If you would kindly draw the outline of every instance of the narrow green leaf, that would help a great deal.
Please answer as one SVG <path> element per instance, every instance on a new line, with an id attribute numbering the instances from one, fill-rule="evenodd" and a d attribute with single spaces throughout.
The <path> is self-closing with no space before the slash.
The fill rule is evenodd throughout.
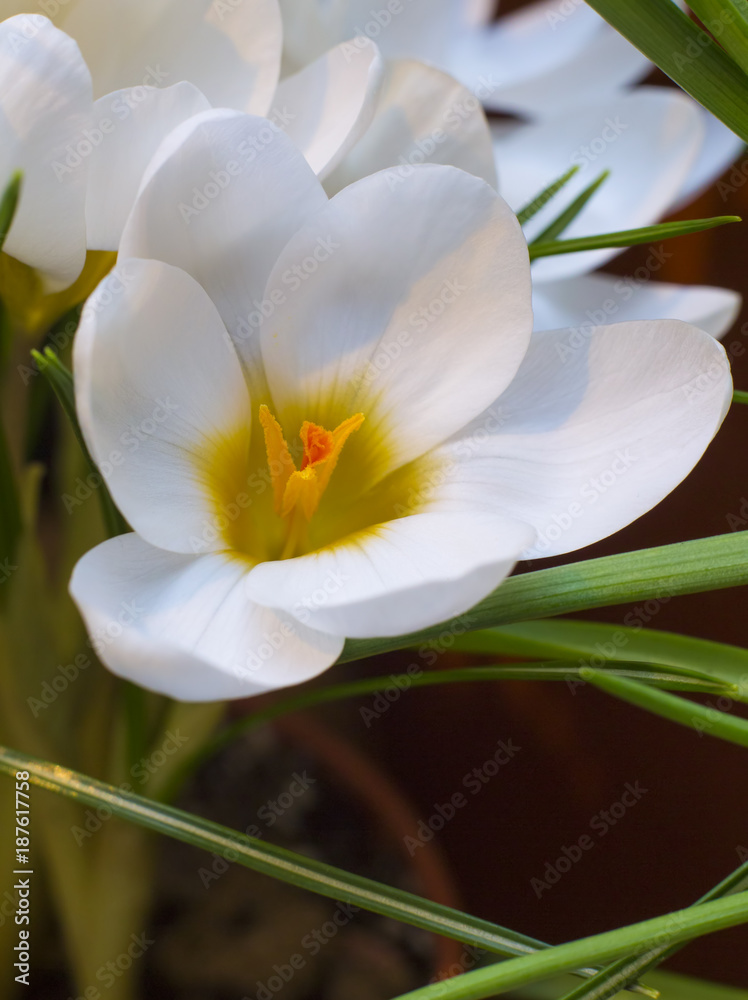
<path id="1" fill-rule="evenodd" d="M 52 348 L 46 347 L 43 353 L 32 349 L 31 354 L 41 374 L 48 380 L 70 423 L 90 471 L 99 477 L 98 471 L 90 455 L 77 418 L 73 378 L 72 373 L 60 360 Z M 115 505 L 102 477 L 97 491 L 105 523 L 110 538 L 130 531 L 129 526 Z"/>
<path id="2" fill-rule="evenodd" d="M 469 612 L 453 620 L 419 632 L 400 637 L 347 641 L 339 662 L 348 662 L 392 650 L 416 646 L 448 637 L 450 641 L 466 632 L 590 609 L 652 599 L 667 600 L 678 595 L 716 590 L 748 583 L 748 530 L 589 560 L 513 576 Z"/>
<path id="3" fill-rule="evenodd" d="M 393 686 L 393 676 L 387 675 L 319 688 L 302 688 L 300 692 L 280 698 L 267 707 L 237 720 L 223 729 L 184 763 L 158 797 L 161 801 L 170 802 L 175 798 L 187 777 L 201 765 L 243 735 L 279 717 L 328 703 L 371 695 Z M 431 670 L 403 676 L 401 691 L 425 687 L 476 682 L 486 683 L 507 680 L 546 680 L 567 681 L 580 677 L 584 667 L 576 660 L 557 660 L 537 663 L 515 663 L 448 670 Z M 685 691 L 735 694 L 734 686 L 694 670 L 663 667 L 658 664 L 620 662 L 609 670 L 617 676 L 635 678 L 659 686 Z"/>
<path id="4" fill-rule="evenodd" d="M 610 170 L 605 170 L 576 197 L 566 209 L 561 212 L 554 221 L 549 224 L 530 244 L 531 247 L 546 244 L 556 240 L 578 216 L 600 187 L 610 175 Z"/>
<path id="5" fill-rule="evenodd" d="M 719 118 L 741 138 L 748 143 L 748 77 L 726 52 L 670 0 L 588 0 L 589 5 L 602 16 L 688 93 Z"/>
<path id="6" fill-rule="evenodd" d="M 625 248 L 654 241 L 682 236 L 707 230 L 743 220 L 736 216 L 724 216 L 705 219 L 665 223 L 644 228 L 572 239 L 547 242 L 533 242 L 529 247 L 531 260 L 554 255 L 610 248 Z"/>
<path id="7" fill-rule="evenodd" d="M 733 403 L 744 404 L 742 405 L 748 404 L 748 392 L 745 391 L 735 390 L 733 394 Z"/>
<path id="8" fill-rule="evenodd" d="M 748 748 L 748 720 L 728 714 L 710 706 L 705 706 L 631 680 L 583 667 L 581 675 L 585 681 L 618 698 L 670 720 L 695 730 L 699 734 L 704 733 Z"/>
<path id="9" fill-rule="evenodd" d="M 748 990 L 739 989 L 658 969 L 648 976 L 648 980 L 655 989 L 659 990 L 662 1000 L 748 1000 Z M 557 1000 L 570 989 L 574 981 L 568 975 L 543 981 L 507 994 L 507 1000 L 545 1000 Z"/>
<path id="10" fill-rule="evenodd" d="M 14 218 L 20 196 L 23 180 L 23 175 L 21 171 L 15 171 L 12 176 L 0 200 L 0 252 L 3 247 Z"/>
<path id="11" fill-rule="evenodd" d="M 647 947 L 654 940 L 666 940 L 672 945 L 723 929 L 748 922 L 748 892 L 734 895 L 618 929 L 568 943 L 531 956 L 513 959 L 469 972 L 455 978 L 415 990 L 401 996 L 398 1000 L 484 1000 L 497 994 L 560 974 L 579 965 L 606 962 Z"/>
<path id="12" fill-rule="evenodd" d="M 732 58 L 744 71 L 748 71 L 748 0 L 688 0 L 691 9 L 716 38 L 718 42 Z"/>
<path id="13" fill-rule="evenodd" d="M 530 202 L 517 212 L 517 218 L 521 226 L 524 225 L 538 213 L 568 182 L 580 169 L 578 165 L 575 165 L 550 185 L 542 191 Z"/>
<path id="14" fill-rule="evenodd" d="M 32 783 L 95 808 L 106 806 L 118 817 L 207 851 L 279 880 L 335 900 L 351 903 L 367 910 L 502 956 L 533 955 L 550 947 L 533 939 L 405 891 L 390 887 L 267 843 L 169 806 L 163 805 L 67 769 L 0 746 L 0 772 L 13 777 L 18 770 L 28 770 Z M 581 968 L 581 974 L 590 975 L 598 970 Z"/>
<path id="15" fill-rule="evenodd" d="M 619 960 L 601 971 L 585 983 L 563 997 L 563 1000 L 609 1000 L 627 988 L 627 983 L 636 981 L 639 977 L 648 973 L 663 961 L 681 949 L 682 943 L 674 946 L 665 945 L 661 947 L 649 950 L 640 955 Z M 748 886 L 748 862 L 741 865 L 726 878 L 710 890 L 696 902 L 697 906 L 715 899 L 719 899 L 745 890 Z"/>
<path id="16" fill-rule="evenodd" d="M 739 700 L 748 701 L 748 650 L 735 646 L 644 628 L 645 624 L 653 620 L 670 598 L 664 597 L 662 601 L 648 602 L 625 615 L 624 624 L 608 624 L 556 619 L 529 622 L 458 636 L 451 648 L 464 652 L 536 659 L 552 658 L 565 659 L 576 657 L 576 666 L 611 669 L 617 664 L 622 669 L 613 669 L 619 676 L 634 676 L 629 667 L 623 668 L 623 663 L 656 664 L 663 675 L 669 670 L 689 677 L 694 690 L 700 679 L 710 678 L 714 684 L 723 685 Z M 640 680 L 673 690 L 677 685 L 641 675 Z"/>

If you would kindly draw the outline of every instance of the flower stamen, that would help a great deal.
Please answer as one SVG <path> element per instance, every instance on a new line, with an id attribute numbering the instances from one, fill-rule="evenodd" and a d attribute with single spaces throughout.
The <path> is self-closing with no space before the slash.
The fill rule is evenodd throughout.
<path id="1" fill-rule="evenodd" d="M 260 406 L 260 421 L 264 431 L 266 450 L 273 488 L 276 514 L 284 518 L 291 518 L 294 535 L 298 534 L 300 527 L 298 520 L 300 515 L 306 524 L 311 520 L 328 485 L 343 448 L 350 435 L 360 428 L 365 418 L 361 412 L 349 418 L 332 431 L 309 421 L 304 421 L 299 432 L 304 450 L 300 471 L 296 467 L 284 437 L 282 428 L 267 406 Z"/>

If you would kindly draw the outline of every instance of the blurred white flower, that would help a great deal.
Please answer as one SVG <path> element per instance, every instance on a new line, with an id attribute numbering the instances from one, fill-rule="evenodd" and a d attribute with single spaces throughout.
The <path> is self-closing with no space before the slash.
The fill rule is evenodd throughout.
<path id="1" fill-rule="evenodd" d="M 331 171 L 368 126 L 374 111 L 383 66 L 376 47 L 364 39 L 351 60 L 338 47 L 278 87 L 282 32 L 276 0 L 242 0 L 223 11 L 214 3 L 144 3 L 140 5 L 81 0 L 69 5 L 49 1 L 92 59 L 93 77 L 75 41 L 41 15 L 15 15 L 0 23 L 0 126 L 3 130 L 1 185 L 18 168 L 25 173 L 20 208 L 6 245 L 7 253 L 44 273 L 50 290 L 71 284 L 82 270 L 87 249 L 117 251 L 122 229 L 148 162 L 170 131 L 186 119 L 211 107 L 211 100 L 247 107 L 293 137 L 320 176 Z"/>
<path id="2" fill-rule="evenodd" d="M 522 555 L 562 553 L 612 533 L 657 503 L 690 471 L 721 423 L 732 394 L 725 352 L 708 334 L 677 322 L 632 323 L 592 330 L 577 344 L 572 330 L 531 336 L 530 271 L 526 246 L 515 216 L 487 183 L 453 167 L 423 166 L 404 177 L 388 169 L 348 186 L 331 199 L 291 141 L 252 116 L 210 111 L 179 127 L 153 163 L 126 226 L 118 266 L 90 299 L 81 321 L 74 357 L 79 418 L 91 452 L 134 533 L 105 542 L 79 561 L 70 586 L 103 660 L 116 673 L 186 701 L 232 698 L 298 683 L 326 669 L 340 654 L 345 638 L 407 633 L 462 613 L 496 587 Z M 207 178 L 224 168 L 230 179 L 209 191 Z"/>
<path id="3" fill-rule="evenodd" d="M 284 20 L 284 54 L 286 67 L 299 68 L 333 44 L 359 35 L 375 41 L 386 58 L 415 58 L 446 71 L 479 97 L 488 109 L 532 117 L 549 117 L 588 99 L 591 91 L 598 97 L 611 95 L 643 76 L 650 66 L 646 58 L 581 0 L 540 0 L 493 22 L 494 0 L 353 0 L 279 0 Z"/>
<path id="4" fill-rule="evenodd" d="M 375 5 L 357 0 L 282 0 L 287 63 L 303 65 L 320 47 L 355 33 L 375 40 L 389 60 L 382 96 L 371 128 L 325 183 L 330 194 L 377 169 L 398 165 L 403 174 L 420 162 L 455 164 L 494 185 L 516 211 L 575 164 L 580 168 L 576 178 L 532 221 L 528 234 L 536 236 L 553 217 L 606 168 L 612 174 L 563 236 L 569 238 L 651 225 L 697 196 L 737 158 L 744 144 L 727 128 L 682 92 L 658 87 L 625 88 L 652 67 L 645 58 L 581 0 L 538 2 L 490 24 L 493 3 L 482 0 L 401 0 Z M 730 328 L 740 310 L 740 296 L 728 290 L 661 283 L 655 280 L 670 252 L 667 246 L 630 280 L 589 274 L 622 251 L 614 250 L 556 256 L 539 261 L 533 270 L 536 329 L 589 325 L 593 317 L 619 321 L 647 318 L 681 318 L 720 336 Z M 509 110 L 538 120 L 528 122 L 487 122 L 480 109 Z"/>

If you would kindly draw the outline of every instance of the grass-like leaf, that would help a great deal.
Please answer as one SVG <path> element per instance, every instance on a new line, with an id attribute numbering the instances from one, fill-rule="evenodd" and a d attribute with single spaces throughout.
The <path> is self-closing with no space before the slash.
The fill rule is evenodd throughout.
<path id="1" fill-rule="evenodd" d="M 70 423 L 90 471 L 95 475 L 100 476 L 89 452 L 78 421 L 76 409 L 73 375 L 60 359 L 52 348 L 46 347 L 43 352 L 32 350 L 31 354 L 40 372 L 48 381 Z M 106 527 L 111 538 L 131 530 L 114 503 L 102 477 L 97 491 Z"/>
<path id="2" fill-rule="evenodd" d="M 405 891 L 390 887 L 267 843 L 185 812 L 121 790 L 55 764 L 43 762 L 19 752 L 0 747 L 0 772 L 13 777 L 18 770 L 27 771 L 35 785 L 95 808 L 106 806 L 115 816 L 194 846 L 279 880 L 335 900 L 353 904 L 367 910 L 502 956 L 533 955 L 550 947 L 528 937 Z M 598 970 L 580 967 L 580 974 L 589 976 Z"/>
<path id="3" fill-rule="evenodd" d="M 451 649 L 490 656 L 519 657 L 530 659 L 573 659 L 578 672 L 587 666 L 674 690 L 687 690 L 687 684 L 662 683 L 644 673 L 637 677 L 629 668 L 632 661 L 645 668 L 655 663 L 663 676 L 670 670 L 690 677 L 691 691 L 708 678 L 715 684 L 721 685 L 738 700 L 748 701 L 748 650 L 735 646 L 642 627 L 654 618 L 663 605 L 658 601 L 629 612 L 622 624 L 607 624 L 554 619 L 529 622 L 458 636 Z"/>
<path id="4" fill-rule="evenodd" d="M 537 195 L 530 202 L 517 212 L 517 218 L 521 225 L 525 224 L 537 214 L 568 182 L 580 169 L 578 165 L 572 167 L 560 177 Z"/>
<path id="5" fill-rule="evenodd" d="M 627 678 L 616 677 L 598 670 L 584 668 L 581 673 L 582 678 L 589 683 L 614 696 L 669 720 L 690 728 L 699 734 L 706 734 L 748 748 L 748 720 L 724 712 L 710 706 L 705 706 Z"/>
<path id="6" fill-rule="evenodd" d="M 719 118 L 741 138 L 748 143 L 748 78 L 741 68 L 717 43 L 670 0 L 588 0 L 589 5 L 602 16 L 688 93 Z M 724 8 L 726 3 L 722 0 L 717 6 Z"/>
<path id="7" fill-rule="evenodd" d="M 564 973 L 580 964 L 607 962 L 647 948 L 655 941 L 672 946 L 716 931 L 748 922 L 748 893 L 743 892 L 618 929 L 568 943 L 534 955 L 515 959 L 466 973 L 453 979 L 421 988 L 401 996 L 398 1000 L 481 1000 Z"/>
<path id="8" fill-rule="evenodd" d="M 578 195 L 565 210 L 560 213 L 532 242 L 530 246 L 547 244 L 557 240 L 558 238 L 578 216 L 600 187 L 610 175 L 610 170 L 605 170 Z"/>
<path id="9" fill-rule="evenodd" d="M 602 970 L 591 979 L 563 997 L 563 1000 L 610 1000 L 626 988 L 626 984 L 634 981 L 654 968 L 681 948 L 681 944 L 673 946 L 664 946 L 648 950 L 641 955 L 623 959 Z M 744 891 L 748 886 L 748 862 L 741 865 L 725 879 L 699 899 L 695 905 L 700 905 L 706 902 Z"/>
<path id="10" fill-rule="evenodd" d="M 434 641 L 446 636 L 450 638 L 472 631 L 596 608 L 652 599 L 669 599 L 678 595 L 722 589 L 748 583 L 748 530 L 589 560 L 518 575 L 506 580 L 490 595 L 469 612 L 453 620 L 408 636 L 348 641 L 339 661 L 345 662 Z"/>
<path id="11" fill-rule="evenodd" d="M 23 175 L 21 171 L 16 171 L 12 176 L 0 200 L 0 252 L 3 247 L 15 215 L 20 197 L 23 180 Z"/>
<path id="12" fill-rule="evenodd" d="M 716 38 L 718 42 L 732 58 L 744 71 L 748 71 L 748 0 L 688 0 L 691 9 Z"/>
<path id="13" fill-rule="evenodd" d="M 531 260 L 549 256 L 593 250 L 613 248 L 625 248 L 658 240 L 675 238 L 742 221 L 738 216 L 723 216 L 705 219 L 665 223 L 643 228 L 564 240 L 552 240 L 548 242 L 534 242 L 528 246 Z"/>
<path id="14" fill-rule="evenodd" d="M 317 688 L 303 687 L 299 692 L 281 697 L 265 708 L 237 720 L 220 731 L 213 739 L 185 761 L 159 795 L 161 801 L 169 802 L 173 800 L 187 777 L 206 761 L 245 734 L 279 717 L 333 702 L 357 698 L 383 691 L 393 686 L 393 677 L 388 675 Z M 401 690 L 407 691 L 418 688 L 454 684 L 495 682 L 504 680 L 569 681 L 581 677 L 584 667 L 576 660 L 553 660 L 533 663 L 510 663 L 493 666 L 425 671 L 419 674 L 408 674 L 403 677 Z M 610 666 L 610 671 L 617 676 L 636 679 L 673 690 L 734 695 L 738 692 L 734 685 L 690 668 L 670 667 L 652 663 L 620 661 Z"/>

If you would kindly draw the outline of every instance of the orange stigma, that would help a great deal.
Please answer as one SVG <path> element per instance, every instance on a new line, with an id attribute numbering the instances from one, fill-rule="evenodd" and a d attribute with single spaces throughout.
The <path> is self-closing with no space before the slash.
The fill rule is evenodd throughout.
<path id="1" fill-rule="evenodd" d="M 273 488 L 276 513 L 285 519 L 295 512 L 299 512 L 307 523 L 311 519 L 329 482 L 343 448 L 349 436 L 360 428 L 365 418 L 363 414 L 359 413 L 342 422 L 335 430 L 331 431 L 305 420 L 299 433 L 304 449 L 300 471 L 296 467 L 284 437 L 282 428 L 267 406 L 262 404 L 259 415 L 264 434 L 266 450 Z"/>

